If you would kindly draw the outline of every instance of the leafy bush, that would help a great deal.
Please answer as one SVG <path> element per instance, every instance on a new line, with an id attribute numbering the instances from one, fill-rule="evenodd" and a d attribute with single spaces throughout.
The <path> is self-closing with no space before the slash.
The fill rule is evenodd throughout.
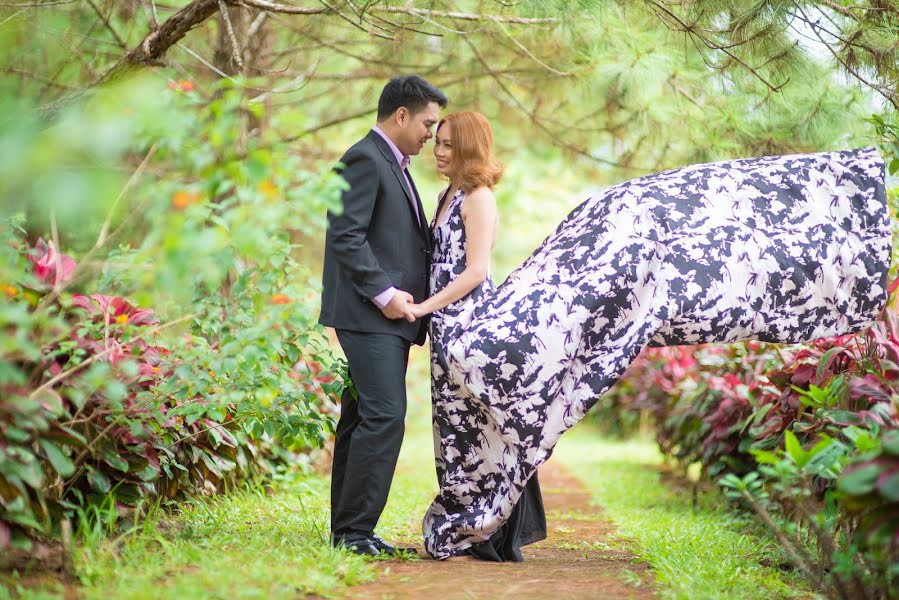
<path id="1" fill-rule="evenodd" d="M 334 360 L 316 317 L 316 279 L 293 259 L 304 233 L 320 228 L 326 207 L 336 203 L 342 182 L 328 170 L 315 174 L 281 145 L 244 142 L 245 115 L 262 113 L 223 85 L 211 101 L 196 102 L 193 86 L 170 88 L 151 76 L 98 92 L 47 129 L 16 122 L 0 133 L 0 144 L 19 144 L 18 172 L 0 185 L 8 218 L 0 231 L 0 279 L 6 300 L 0 307 L 0 491 L 0 548 L 27 547 L 34 535 L 55 535 L 74 512 L 112 500 L 124 512 L 146 500 L 178 498 L 186 494 L 214 493 L 323 444 L 332 425 L 333 397 L 341 389 L 346 364 Z M 83 255 L 78 262 L 58 249 L 65 243 Z"/>
<path id="2" fill-rule="evenodd" d="M 705 476 L 718 482 L 734 500 L 754 511 L 778 538 L 784 551 L 817 588 L 835 597 L 852 598 L 863 589 L 869 598 L 889 598 L 899 587 L 899 413 L 899 320 L 892 311 L 886 311 L 882 319 L 860 335 L 849 335 L 792 348 L 749 342 L 727 346 L 674 347 L 648 350 L 641 355 L 612 394 L 630 409 L 649 411 L 655 420 L 658 443 L 664 452 L 684 465 L 699 464 Z"/>

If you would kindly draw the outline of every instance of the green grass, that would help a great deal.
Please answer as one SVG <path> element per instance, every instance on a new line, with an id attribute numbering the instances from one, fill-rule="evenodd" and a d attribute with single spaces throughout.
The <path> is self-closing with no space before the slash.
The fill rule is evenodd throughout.
<path id="1" fill-rule="evenodd" d="M 743 517 L 725 508 L 723 496 L 716 491 L 699 492 L 695 509 L 691 492 L 661 481 L 662 458 L 654 443 L 647 441 L 616 442 L 599 439 L 596 432 L 585 424 L 564 435 L 555 454 L 590 491 L 594 500 L 623 536 L 632 541 L 632 550 L 652 567 L 662 598 L 703 599 L 760 599 L 813 597 L 798 576 L 767 565 L 782 565 L 785 560 L 776 543 L 749 518 Z"/>
<path id="2" fill-rule="evenodd" d="M 116 538 L 89 536 L 80 543 L 75 558 L 76 575 L 80 581 L 79 592 L 82 598 L 268 598 L 314 594 L 330 596 L 343 588 L 370 579 L 371 571 L 360 558 L 330 548 L 327 542 L 327 482 L 318 476 L 284 486 L 271 496 L 260 490 L 247 491 L 181 504 L 179 513 L 165 518 L 151 517 L 136 531 Z M 33 595 L 39 590 L 31 590 L 22 597 L 54 597 Z M 45 592 L 62 589 L 52 583 Z"/>
<path id="3" fill-rule="evenodd" d="M 292 482 L 276 483 L 274 494 L 266 494 L 261 488 L 182 503 L 176 515 L 151 514 L 135 531 L 112 538 L 97 530 L 81 540 L 75 559 L 78 593 L 82 599 L 117 598 L 140 599 L 169 598 L 273 598 L 305 596 L 341 597 L 348 587 L 371 580 L 376 572 L 372 564 L 347 552 L 331 549 L 328 543 L 328 476 L 311 475 Z M 408 436 L 390 498 L 378 530 L 384 538 L 405 543 L 419 542 L 421 516 L 436 490 L 430 441 L 423 431 Z M 20 598 L 64 598 L 65 587 L 47 576 L 35 580 L 28 573 L 6 578 L 7 593 L 0 586 L 0 598 L 8 597 L 18 586 Z"/>

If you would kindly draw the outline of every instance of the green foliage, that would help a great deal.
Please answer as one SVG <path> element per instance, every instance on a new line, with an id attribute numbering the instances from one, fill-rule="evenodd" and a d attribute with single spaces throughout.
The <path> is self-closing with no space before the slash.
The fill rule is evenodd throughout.
<path id="1" fill-rule="evenodd" d="M 336 10 L 358 15 L 360 22 L 352 24 L 335 14 L 271 17 L 260 22 L 251 35 L 259 10 L 235 7 L 229 12 L 238 39 L 246 43 L 243 72 L 234 67 L 229 37 L 221 34 L 222 20 L 213 14 L 167 52 L 166 60 L 178 66 L 177 87 L 185 76 L 206 101 L 219 81 L 231 81 L 241 88 L 249 108 L 273 108 L 245 118 L 247 136 L 287 139 L 309 155 L 336 157 L 373 118 L 375 100 L 386 79 L 398 73 L 422 72 L 450 95 L 450 111 L 473 109 L 484 112 L 496 127 L 500 158 L 509 165 L 562 150 L 560 170 L 575 169 L 582 179 L 598 185 L 686 164 L 742 156 L 826 149 L 862 144 L 866 133 L 860 119 L 874 110 L 869 96 L 836 75 L 833 60 L 810 56 L 790 44 L 797 35 L 788 28 L 780 4 L 763 3 L 756 18 L 776 21 L 758 41 L 779 38 L 791 51 L 765 67 L 790 78 L 787 86 L 774 95 L 758 78 L 737 69 L 711 70 L 707 49 L 670 33 L 656 2 L 548 1 L 506 4 L 483 0 L 456 2 L 412 2 L 411 9 L 439 11 L 429 18 L 396 12 L 383 21 L 386 2 L 367 2 L 365 9 L 342 2 L 332 3 Z M 97 0 L 111 27 L 102 26 L 92 8 L 80 4 L 44 7 L 13 18 L 1 31 L 0 64 L 11 66 L 10 89 L 38 105 L 50 105 L 92 82 L 120 58 L 110 27 L 132 48 L 153 30 L 146 12 L 128 3 Z M 79 52 L 99 55 L 93 64 L 64 49 L 61 31 L 76 39 Z M 556 21 L 525 24 L 505 23 L 492 16 L 552 18 Z M 467 12 L 484 17 L 470 20 L 446 17 L 444 11 Z M 722 3 L 723 9 L 701 10 L 702 18 L 714 20 L 732 3 Z M 758 28 L 742 16 L 741 31 L 753 32 Z"/>
<path id="2" fill-rule="evenodd" d="M 861 436 L 855 441 L 858 452 L 855 462 L 846 467 L 839 480 L 838 489 L 842 501 L 855 513 L 861 516 L 860 528 L 866 533 L 863 542 L 866 547 L 877 548 L 886 547 L 894 543 L 895 532 L 899 527 L 899 430 L 884 431 L 878 438 L 876 430 L 871 436 Z"/>
<path id="3" fill-rule="evenodd" d="M 216 498 L 198 498 L 180 503 L 176 513 L 152 509 L 145 516 L 133 521 L 117 517 L 114 507 L 99 507 L 79 521 L 78 537 L 81 541 L 73 556 L 75 580 L 67 586 L 77 590 L 78 598 L 209 598 L 229 596 L 240 590 L 240 597 L 257 598 L 296 596 L 335 597 L 348 587 L 372 580 L 375 571 L 360 557 L 332 549 L 324 538 L 327 531 L 327 480 L 312 476 L 279 483 L 276 491 L 253 485 Z M 3 582 L 11 588 L 21 585 L 16 598 L 67 598 L 65 586 L 51 581 L 6 574 L 0 577 L 0 598 Z"/>
<path id="4" fill-rule="evenodd" d="M 705 475 L 717 481 L 729 498 L 757 514 L 798 570 L 821 592 L 838 598 L 853 598 L 860 589 L 870 598 L 889 598 L 896 592 L 898 558 L 894 542 L 899 528 L 897 493 L 899 466 L 889 449 L 898 449 L 895 382 L 899 375 L 896 315 L 888 310 L 879 321 L 861 335 L 847 335 L 789 349 L 751 342 L 733 345 L 653 349 L 635 362 L 616 395 L 638 388 L 644 392 L 626 399 L 632 407 L 651 411 L 655 417 L 661 449 L 685 466 L 699 462 Z"/>
<path id="5" fill-rule="evenodd" d="M 899 117 L 895 114 L 886 114 L 882 115 L 876 114 L 871 116 L 869 121 L 874 127 L 875 132 L 880 141 L 880 147 L 886 163 L 886 170 L 889 175 L 897 175 L 899 172 Z"/>
<path id="6" fill-rule="evenodd" d="M 12 127 L 8 136 L 23 147 L 15 178 L 5 181 L 4 196 L 18 199 L 6 207 L 28 209 L 30 219 L 14 215 L 2 229 L 4 295 L 0 323 L 7 332 L 0 352 L 0 429 L 6 443 L 0 450 L 0 547 L 29 544 L 31 535 L 57 535 L 60 522 L 113 498 L 118 507 L 137 507 L 146 498 L 176 498 L 187 494 L 214 493 L 283 462 L 290 455 L 323 444 L 332 427 L 331 400 L 341 390 L 346 364 L 335 362 L 316 319 L 316 279 L 294 259 L 302 232 L 320 227 L 326 207 L 334 205 L 343 183 L 329 171 L 316 175 L 282 148 L 242 144 L 240 121 L 247 109 L 241 96 L 224 87 L 216 100 L 201 104 L 189 94 L 149 76 L 99 91 L 44 130 Z M 49 167 L 62 158 L 61 151 L 84 163 L 70 176 Z M 128 181 L 117 172 L 133 153 L 147 158 Z M 57 250 L 60 243 L 85 253 L 79 262 Z M 60 179 L 51 187 L 28 186 L 28 181 Z M 43 222 L 51 226 L 41 234 L 52 241 L 33 241 Z M 121 186 L 116 194 L 106 195 L 108 180 Z M 152 91 L 164 108 L 143 101 Z"/>
<path id="7" fill-rule="evenodd" d="M 699 49 L 716 68 L 742 78 L 753 77 L 765 82 L 773 90 L 788 89 L 798 68 L 807 65 L 809 55 L 832 61 L 846 74 L 872 89 L 895 108 L 899 108 L 899 56 L 895 42 L 899 19 L 899 9 L 894 2 L 813 0 L 791 1 L 720 0 L 673 5 L 647 0 L 638 3 L 651 11 L 672 30 L 680 32 Z"/>
<path id="8" fill-rule="evenodd" d="M 92 87 L 156 28 L 138 2 L 99 1 L 29 7 L 0 6 L 0 63 L 7 75 L 0 83 L 0 150 L 0 210 L 5 222 L 0 252 L 0 328 L 0 411 L 5 445 L 0 470 L 0 548 L 38 532 L 54 535 L 61 520 L 140 506 L 146 499 L 216 492 L 321 444 L 330 430 L 331 399 L 345 382 L 345 364 L 333 360 L 315 323 L 317 273 L 309 272 L 326 208 L 335 206 L 342 183 L 329 171 L 337 153 L 360 136 L 383 81 L 396 73 L 422 72 L 450 94 L 450 110 L 481 109 L 495 122 L 500 158 L 510 166 L 499 192 L 507 230 L 527 233 L 502 237 L 499 260 L 505 269 L 531 251 L 547 226 L 596 185 L 682 164 L 744 155 L 816 150 L 871 143 L 861 117 L 875 110 L 871 98 L 836 75 L 833 63 L 805 56 L 786 33 L 791 9 L 784 3 L 689 3 L 679 7 L 752 55 L 773 56 L 763 69 L 791 79 L 776 95 L 757 77 L 724 62 L 708 68 L 708 50 L 669 34 L 658 3 L 560 2 L 554 0 L 510 5 L 481 1 L 412 3 L 416 8 L 561 18 L 527 27 L 489 18 L 470 20 L 392 12 L 389 21 L 371 11 L 352 24 L 334 14 L 274 18 L 243 6 L 229 10 L 245 66 L 237 65 L 222 17 L 213 14 L 144 65 L 142 74 Z M 770 403 L 771 390 L 752 387 L 747 369 L 740 386 L 694 387 L 664 424 L 671 450 L 686 461 L 701 460 L 710 474 L 747 474 L 755 450 L 777 454 L 788 411 Z M 823 396 L 809 386 L 793 397 L 805 410 L 796 429 L 801 452 L 808 440 L 853 411 L 835 403 L 834 386 Z M 891 15 L 867 11 L 868 28 L 847 27 L 858 44 L 882 51 L 845 58 L 889 76 Z M 869 123 L 880 136 L 896 130 L 886 113 Z M 188 2 L 156 6 L 160 22 Z M 336 8 L 352 15 L 359 6 L 338 2 Z M 619 429 L 635 428 L 636 419 L 620 419 Z M 762 445 L 750 449 L 746 430 Z M 660 391 L 646 387 L 648 403 Z"/>
<path id="9" fill-rule="evenodd" d="M 309 469 L 280 468 L 265 482 L 239 484 L 226 495 L 184 498 L 169 511 L 154 503 L 141 515 L 121 516 L 109 502 L 75 511 L 75 528 L 79 542 L 73 557 L 74 588 L 80 598 L 209 598 L 231 596 L 239 589 L 241 597 L 256 598 L 295 596 L 343 597 L 354 592 L 346 589 L 372 580 L 381 568 L 349 552 L 333 550 L 328 543 L 329 479 Z M 421 543 L 420 516 L 436 494 L 436 480 L 433 474 L 426 352 L 413 353 L 410 369 L 411 395 L 409 425 L 388 503 L 377 530 L 383 538 L 406 545 Z M 5 585 L 18 590 L 20 598 L 65 598 L 67 589 L 50 577 L 40 580 L 30 573 L 0 574 L 0 599 Z"/>

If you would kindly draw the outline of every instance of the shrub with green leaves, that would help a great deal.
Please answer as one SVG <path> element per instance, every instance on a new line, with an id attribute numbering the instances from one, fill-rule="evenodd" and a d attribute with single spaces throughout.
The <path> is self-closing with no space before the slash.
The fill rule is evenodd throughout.
<path id="1" fill-rule="evenodd" d="M 77 511 L 111 502 L 125 513 L 146 500 L 177 498 L 186 494 L 214 493 L 279 464 L 293 463 L 311 448 L 322 445 L 333 425 L 334 397 L 343 386 L 345 364 L 335 360 L 317 320 L 317 274 L 309 273 L 295 258 L 304 236 L 321 228 L 326 208 L 336 205 L 343 182 L 326 167 L 316 172 L 281 145 L 243 139 L 246 114 L 261 115 L 261 109 L 224 85 L 217 89 L 197 91 L 192 85 L 170 89 L 161 77 L 147 76 L 98 91 L 48 126 L 23 119 L 0 130 L 0 146 L 17 146 L 16 172 L 0 183 L 5 220 L 0 227 L 0 295 L 0 326 L 4 333 L 0 347 L 0 547 L 27 546 L 35 535 L 53 535 Z M 199 103 L 193 94 L 202 92 L 214 96 Z"/>

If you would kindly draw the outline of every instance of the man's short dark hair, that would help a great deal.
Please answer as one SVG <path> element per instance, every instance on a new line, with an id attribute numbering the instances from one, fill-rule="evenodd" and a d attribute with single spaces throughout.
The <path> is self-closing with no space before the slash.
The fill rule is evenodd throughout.
<path id="1" fill-rule="evenodd" d="M 413 115 L 423 109 L 431 102 L 436 102 L 442 109 L 447 106 L 448 100 L 445 94 L 431 83 L 416 75 L 394 77 L 386 84 L 379 98 L 377 120 L 382 121 L 394 113 L 400 107 L 404 105 Z"/>

